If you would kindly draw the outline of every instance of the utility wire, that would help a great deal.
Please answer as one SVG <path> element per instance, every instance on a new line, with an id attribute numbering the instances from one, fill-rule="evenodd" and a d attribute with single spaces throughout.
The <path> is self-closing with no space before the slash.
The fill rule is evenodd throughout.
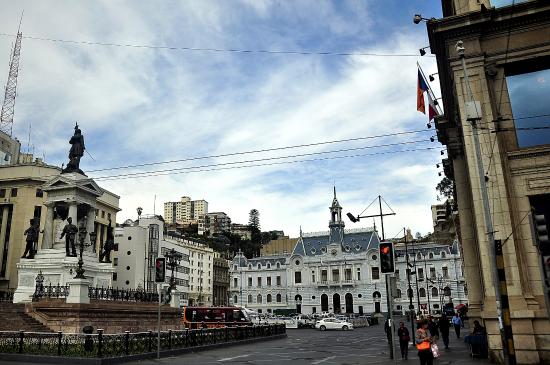
<path id="1" fill-rule="evenodd" d="M 90 170 L 88 172 L 94 172 L 142 167 L 156 165 L 168 164 L 182 162 L 224 157 L 269 152 L 315 146 L 365 140 L 372 139 L 397 136 L 410 134 L 430 132 L 429 130 L 423 129 L 421 130 L 416 130 L 399 132 L 376 135 L 351 138 L 345 139 L 333 140 L 309 143 L 305 144 L 293 145 L 255 150 L 228 153 L 213 155 L 193 157 L 171 160 L 146 163 L 121 166 Z"/>
<path id="2" fill-rule="evenodd" d="M 262 166 L 268 166 L 286 164 L 306 162 L 321 161 L 340 159 L 361 157 L 379 155 L 392 154 L 408 152 L 415 152 L 432 150 L 439 149 L 435 147 L 426 147 L 428 148 L 408 149 L 401 150 L 372 153 L 349 155 L 327 157 L 311 159 L 287 161 L 283 161 L 267 163 L 239 166 L 235 166 L 189 171 L 179 171 L 156 174 L 136 176 L 119 176 L 112 178 L 115 180 L 119 180 L 146 177 L 154 177 L 189 173 L 213 171 L 237 169 Z M 111 180 L 111 177 L 104 177 L 102 178 L 97 178 L 94 180 L 101 180 L 106 181 Z"/>
<path id="3" fill-rule="evenodd" d="M 296 51 L 286 50 L 246 49 L 218 48 L 208 47 L 167 46 L 134 44 L 88 41 L 49 38 L 45 37 L 28 36 L 23 36 L 23 38 L 33 40 L 63 43 L 99 46 L 136 48 L 166 50 L 191 51 L 208 52 L 231 53 L 252 53 L 275 54 L 298 55 L 342 56 L 363 56 L 386 57 L 421 57 L 417 54 L 399 54 L 385 53 L 363 52 L 350 52 L 320 51 L 294 50 Z M 15 35 L 7 33 L 0 33 L 0 36 L 16 37 Z M 432 54 L 427 56 L 434 57 Z"/>
<path id="4" fill-rule="evenodd" d="M 221 163 L 217 163 L 205 165 L 193 166 L 160 170 L 140 172 L 128 173 L 116 175 L 103 176 L 97 178 L 105 178 L 121 176 L 135 176 L 150 173 L 160 173 L 170 171 L 178 171 L 199 168 L 205 168 L 221 166 L 232 165 L 256 162 L 260 162 L 293 158 L 335 153 L 346 152 L 375 148 L 389 147 L 408 144 L 413 144 L 425 142 L 429 142 L 426 140 L 418 140 L 414 141 L 401 142 L 379 145 L 375 145 L 343 149 L 327 151 L 314 152 L 273 157 L 268 157 L 264 158 L 240 161 L 234 161 Z"/>

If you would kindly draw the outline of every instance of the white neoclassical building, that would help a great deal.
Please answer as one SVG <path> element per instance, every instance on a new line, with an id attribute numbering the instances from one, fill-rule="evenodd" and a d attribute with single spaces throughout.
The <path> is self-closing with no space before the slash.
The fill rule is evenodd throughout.
<path id="1" fill-rule="evenodd" d="M 371 228 L 362 229 L 344 230 L 344 223 L 342 219 L 342 210 L 335 193 L 330 210 L 329 232 L 301 233 L 293 252 L 289 255 L 260 257 L 247 260 L 244 256 L 238 255 L 234 258 L 231 269 L 231 296 L 234 304 L 241 305 L 263 312 L 270 312 L 278 308 L 292 309 L 299 313 L 319 313 L 323 312 L 346 313 L 367 313 L 384 311 L 385 285 L 384 275 L 380 275 L 377 254 L 380 241 L 377 232 Z"/>
<path id="2" fill-rule="evenodd" d="M 341 215 L 342 210 L 335 193 L 330 210 L 329 232 L 301 233 L 292 254 L 265 256 L 248 259 L 238 252 L 231 264 L 230 300 L 232 304 L 247 307 L 262 313 L 272 313 L 277 309 L 289 309 L 298 313 L 308 314 L 325 312 L 358 314 L 380 312 L 387 312 L 385 276 L 380 273 L 378 255 L 380 239 L 376 230 L 371 228 L 345 230 Z M 396 257 L 397 297 L 394 302 L 394 311 L 404 311 L 408 309 L 406 265 L 405 250 L 410 256 L 409 261 L 418 272 L 418 280 L 411 274 L 415 310 L 426 305 L 435 311 L 448 301 L 465 302 L 460 253 L 457 247 L 431 243 L 419 244 L 396 245 Z"/>

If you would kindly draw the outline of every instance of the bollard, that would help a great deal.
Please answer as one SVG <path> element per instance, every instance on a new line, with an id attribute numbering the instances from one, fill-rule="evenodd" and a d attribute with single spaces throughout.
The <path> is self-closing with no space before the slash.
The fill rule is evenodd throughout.
<path id="1" fill-rule="evenodd" d="M 168 347 L 170 351 L 172 347 L 172 330 L 169 330 L 168 333 Z"/>
<path id="2" fill-rule="evenodd" d="M 125 331 L 125 340 L 124 344 L 125 348 L 125 354 L 128 355 L 129 355 L 129 337 L 130 333 L 129 331 Z"/>
<path id="3" fill-rule="evenodd" d="M 97 355 L 100 359 L 102 357 L 103 337 L 103 329 L 97 329 L 98 337 L 98 351 Z"/>
<path id="4" fill-rule="evenodd" d="M 58 347 L 57 352 L 58 356 L 61 356 L 62 342 L 62 332 L 60 331 L 58 331 Z"/>
<path id="5" fill-rule="evenodd" d="M 20 353 L 18 354 L 22 354 L 23 352 L 24 333 L 24 331 L 20 331 L 19 348 L 18 352 Z"/>

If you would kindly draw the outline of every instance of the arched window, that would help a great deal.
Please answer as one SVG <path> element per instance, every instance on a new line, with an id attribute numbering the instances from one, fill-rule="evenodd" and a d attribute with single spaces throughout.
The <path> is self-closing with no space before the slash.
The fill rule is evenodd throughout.
<path id="1" fill-rule="evenodd" d="M 280 267 L 280 263 L 278 261 L 276 265 L 277 269 L 281 268 Z"/>
<path id="2" fill-rule="evenodd" d="M 267 263 L 267 269 L 270 269 L 271 268 L 271 264 L 269 263 Z"/>
<path id="3" fill-rule="evenodd" d="M 249 264 L 248 267 L 248 269 L 252 269 L 252 264 Z"/>
<path id="4" fill-rule="evenodd" d="M 248 303 L 252 303 L 252 295 L 249 294 L 247 300 L 248 298 Z"/>
<path id="5" fill-rule="evenodd" d="M 262 296 L 263 295 L 259 294 L 257 296 L 257 303 L 262 303 Z"/>
<path id="6" fill-rule="evenodd" d="M 277 294 L 276 297 L 276 302 L 279 303 L 281 302 L 281 294 Z"/>
<path id="7" fill-rule="evenodd" d="M 261 269 L 261 265 L 262 264 L 258 263 L 257 268 L 260 269 Z"/>
<path id="8" fill-rule="evenodd" d="M 376 291 L 373 293 L 373 298 L 376 298 L 374 299 L 379 298 L 377 299 L 381 298 L 381 296 L 380 292 Z"/>
<path id="9" fill-rule="evenodd" d="M 422 297 L 426 297 L 426 290 L 424 288 L 420 288 L 419 291 L 419 296 Z"/>
<path id="10" fill-rule="evenodd" d="M 445 258 L 446 256 L 446 254 L 443 250 L 441 253 L 441 258 Z"/>
<path id="11" fill-rule="evenodd" d="M 237 265 L 234 265 L 234 269 L 235 271 L 239 268 L 238 267 Z"/>
<path id="12" fill-rule="evenodd" d="M 397 298 L 401 298 L 402 294 L 400 289 L 397 289 L 396 295 L 397 293 Z"/>
<path id="13" fill-rule="evenodd" d="M 238 295 L 235 295 L 233 299 L 234 304 L 237 304 L 237 299 L 238 301 L 237 296 Z"/>
<path id="14" fill-rule="evenodd" d="M 422 259 L 422 254 L 420 253 L 417 254 L 417 259 Z"/>
<path id="15" fill-rule="evenodd" d="M 429 259 L 433 259 L 434 257 L 434 255 L 431 251 L 429 254 Z"/>
<path id="16" fill-rule="evenodd" d="M 432 297 L 437 297 L 438 295 L 438 289 L 434 287 L 432 287 L 431 293 Z"/>
<path id="17" fill-rule="evenodd" d="M 271 303 L 272 301 L 272 296 L 271 294 L 267 294 L 267 303 Z"/>
<path id="18" fill-rule="evenodd" d="M 302 301 L 302 296 L 300 295 L 296 295 L 295 297 L 295 301 Z"/>
<path id="19" fill-rule="evenodd" d="M 451 291 L 450 286 L 449 288 L 448 286 L 444 288 L 444 294 L 445 296 L 449 296 L 450 297 L 451 295 Z"/>

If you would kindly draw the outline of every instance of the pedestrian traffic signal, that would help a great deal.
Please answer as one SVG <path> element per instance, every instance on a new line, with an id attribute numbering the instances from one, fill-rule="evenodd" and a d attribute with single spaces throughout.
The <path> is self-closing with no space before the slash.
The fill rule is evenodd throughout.
<path id="1" fill-rule="evenodd" d="M 166 267 L 165 258 L 156 258 L 155 265 L 155 282 L 159 283 L 163 283 L 165 280 L 165 269 Z"/>
<path id="2" fill-rule="evenodd" d="M 381 242 L 379 246 L 380 262 L 380 269 L 381 273 L 392 273 L 395 271 L 394 254 L 394 248 L 392 242 Z"/>
<path id="3" fill-rule="evenodd" d="M 533 212 L 533 219 L 534 231 L 537 243 L 539 249 L 548 249 L 550 245 L 549 235 L 549 231 L 545 215 L 537 212 Z"/>

